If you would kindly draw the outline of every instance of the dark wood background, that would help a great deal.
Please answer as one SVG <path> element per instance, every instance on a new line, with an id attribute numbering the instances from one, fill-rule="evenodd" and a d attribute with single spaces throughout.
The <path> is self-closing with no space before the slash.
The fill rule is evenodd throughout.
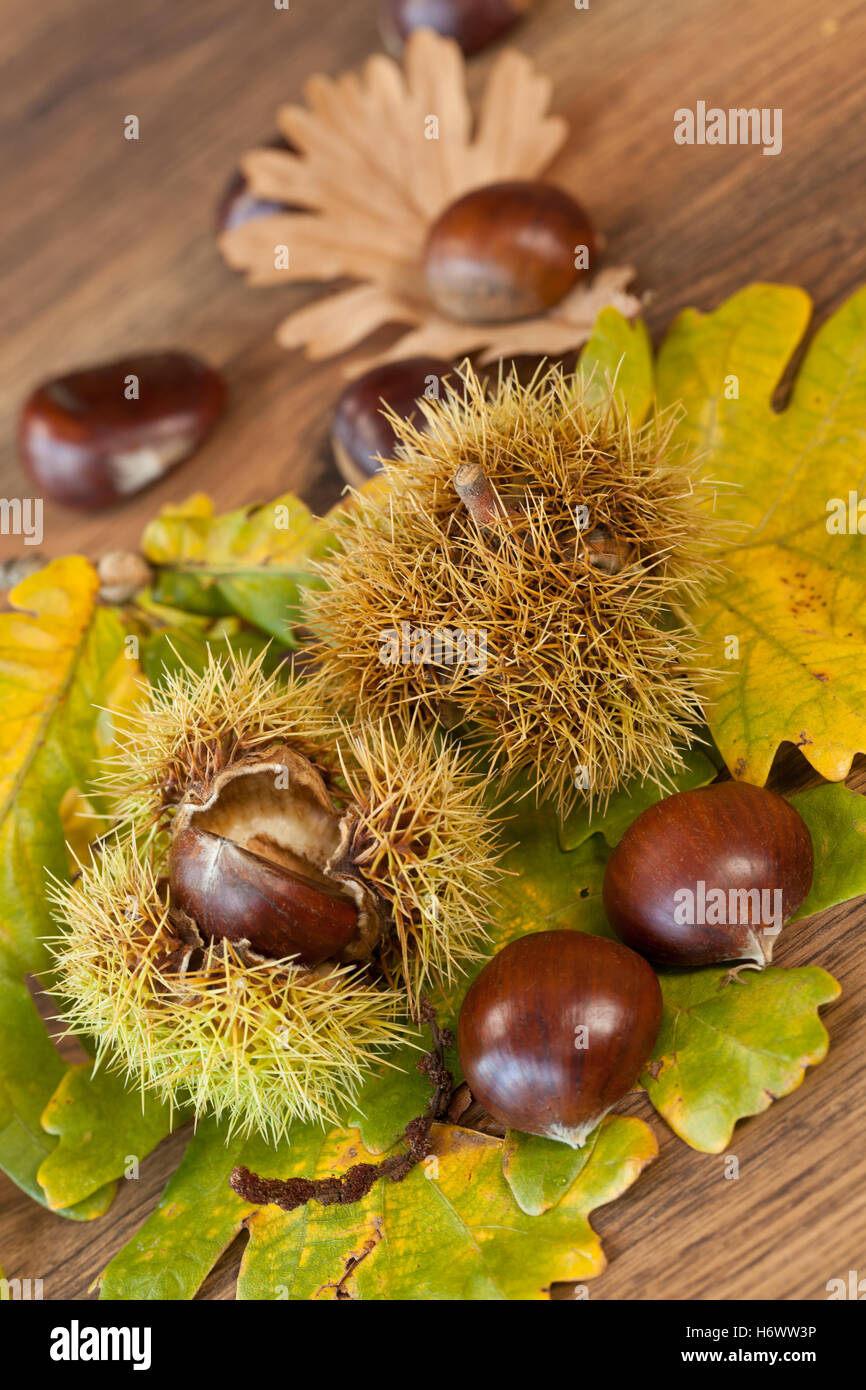
<path id="1" fill-rule="evenodd" d="M 293 0 L 289 11 L 275 11 L 271 0 L 76 0 L 4 0 L 0 9 L 0 108 L 3 208 L 0 260 L 0 495 L 29 495 L 14 453 L 15 418 L 21 398 L 43 376 L 133 350 L 177 345 L 202 353 L 227 374 L 232 408 L 206 446 L 169 479 L 117 512 L 89 518 L 46 505 L 44 551 L 50 555 L 133 544 L 158 506 L 203 488 L 224 508 L 295 489 L 318 507 L 335 500 L 341 490 L 327 448 L 329 412 L 341 384 L 336 364 L 312 365 L 275 347 L 271 336 L 279 318 L 310 295 L 304 288 L 250 291 L 220 262 L 212 237 L 213 206 L 240 153 L 272 132 L 274 107 L 299 96 L 306 75 L 355 65 L 378 45 L 376 0 Z M 664 0 L 590 0 L 589 11 L 576 11 L 571 0 L 542 0 L 512 39 L 555 78 L 557 106 L 572 122 L 572 137 L 556 175 L 585 201 L 606 234 L 609 257 L 636 264 L 654 337 L 687 304 L 709 309 L 748 280 L 801 283 L 814 298 L 819 322 L 866 278 L 866 184 L 864 164 L 866 9 L 860 0 Z M 780 949 L 784 965 L 819 962 L 840 978 L 845 993 L 825 1015 L 834 1041 L 828 1059 L 795 1093 L 735 1131 L 740 1180 L 724 1178 L 724 1158 L 694 1154 L 673 1137 L 640 1096 L 625 1107 L 651 1120 L 662 1154 L 627 1196 L 595 1216 L 611 1265 L 591 1286 L 591 1298 L 824 1298 L 827 1280 L 866 1267 L 866 1231 L 863 1056 L 866 1052 L 864 909 L 840 907 L 788 932 Z M 174 1136 L 152 1156 L 102 1220 L 82 1227 L 49 1215 L 0 1177 L 0 1260 L 8 1277 L 42 1277 L 47 1298 L 85 1298 L 89 1283 L 147 1215 L 182 1149 L 185 1136 Z M 775 159 L 749 147 L 677 147 L 673 140 L 673 112 L 702 98 L 710 105 L 782 107 L 784 149 Z M 231 1299 L 237 1244 L 212 1274 L 202 1296 Z M 809 779 L 793 753 L 777 769 L 776 784 L 788 788 Z M 132 112 L 141 118 L 140 142 L 123 140 L 123 118 Z M 20 543 L 0 537 L 0 559 L 18 552 Z M 490 58 L 482 54 L 471 70 L 476 84 Z"/>

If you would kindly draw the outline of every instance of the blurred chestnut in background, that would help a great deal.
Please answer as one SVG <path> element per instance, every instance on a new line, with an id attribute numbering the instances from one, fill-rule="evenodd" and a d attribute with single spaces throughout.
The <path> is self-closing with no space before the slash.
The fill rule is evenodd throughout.
<path id="1" fill-rule="evenodd" d="M 383 0 L 381 8 L 381 30 L 385 44 L 393 52 L 398 51 L 409 34 L 418 28 L 429 27 L 442 35 L 456 39 L 465 55 L 473 54 L 514 26 L 532 5 L 535 0 Z"/>
<path id="2" fill-rule="evenodd" d="M 332 444 L 336 461 L 344 478 L 355 487 L 359 487 L 380 470 L 379 456 L 392 459 L 397 438 L 393 425 L 383 412 L 386 404 L 421 430 L 425 428 L 425 417 L 417 401 L 432 392 L 435 381 L 435 394 L 440 394 L 442 378 L 454 369 L 451 363 L 432 357 L 418 357 L 378 365 L 348 385 L 336 404 L 332 429 Z"/>
<path id="3" fill-rule="evenodd" d="M 625 943 L 651 960 L 674 966 L 695 966 L 731 960 L 750 961 L 762 966 L 769 962 L 779 930 L 806 898 L 812 882 L 814 858 L 810 831 L 797 811 L 782 797 L 768 789 L 740 782 L 725 782 L 669 796 L 643 811 L 625 833 L 608 861 L 603 888 L 604 907 L 611 924 Z"/>
<path id="4" fill-rule="evenodd" d="M 295 205 L 281 203 L 260 198 L 250 192 L 248 180 L 241 169 L 236 169 L 226 185 L 218 204 L 216 214 L 216 225 L 218 234 L 228 231 L 249 221 L 282 212 L 296 210 Z M 264 148 L 295 152 L 295 147 L 282 136 L 277 135 L 265 143 Z"/>
<path id="5" fill-rule="evenodd" d="M 530 180 L 503 182 L 472 190 L 445 209 L 430 228 L 424 255 L 427 288 L 434 303 L 446 316 L 474 322 L 507 322 L 544 313 L 560 301 L 585 274 L 595 246 L 594 232 L 585 211 L 568 193 L 552 185 Z"/>
<path id="6" fill-rule="evenodd" d="M 131 356 L 57 377 L 39 385 L 24 404 L 20 417 L 19 440 L 22 460 L 42 493 L 62 503 L 86 509 L 106 508 L 132 495 L 164 475 L 198 446 L 224 409 L 226 390 L 222 377 L 202 360 L 185 353 L 172 351 Z"/>
<path id="7" fill-rule="evenodd" d="M 619 943 L 572 930 L 534 933 L 511 942 L 486 965 L 470 987 L 459 1015 L 458 1046 L 461 1066 L 473 1096 L 495 1118 L 508 1127 L 580 1147 L 602 1118 L 635 1084 L 651 1054 L 661 1022 L 662 998 L 658 979 L 646 960 Z"/>

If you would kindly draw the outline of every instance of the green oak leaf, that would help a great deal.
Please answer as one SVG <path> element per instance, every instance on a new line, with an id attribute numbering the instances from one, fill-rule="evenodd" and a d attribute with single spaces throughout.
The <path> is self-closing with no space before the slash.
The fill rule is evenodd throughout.
<path id="1" fill-rule="evenodd" d="M 236 614 L 289 647 L 297 644 L 292 628 L 300 614 L 300 588 L 315 583 L 309 567 L 332 547 L 333 539 L 327 520 L 317 519 L 293 494 L 284 494 L 268 504 L 243 508 L 215 517 L 210 499 L 198 495 L 179 508 L 167 508 L 146 528 L 141 545 L 146 558 L 158 568 L 152 596 L 156 602 L 212 616 Z"/>
<path id="2" fill-rule="evenodd" d="M 346 1111 L 346 1124 L 357 1127 L 366 1146 L 371 1152 L 382 1154 L 392 1147 L 395 1137 L 403 1132 L 409 1121 L 424 1111 L 431 1095 L 429 1081 L 417 1068 L 418 1059 L 430 1048 L 429 1032 L 417 1029 L 407 1045 L 394 1049 L 384 1063 L 380 1062 L 370 1073 L 360 1089 L 356 1103 Z M 456 1056 L 452 1051 L 447 1058 L 448 1066 L 456 1070 Z"/>
<path id="3" fill-rule="evenodd" d="M 250 1208 L 232 1193 L 227 1181 L 234 1163 L 243 1162 L 265 1175 L 320 1177 L 342 1171 L 354 1163 L 375 1161 L 355 1130 L 324 1132 L 308 1125 L 293 1131 L 291 1144 L 266 1152 L 257 1144 L 225 1146 L 212 1126 L 201 1128 L 153 1215 L 129 1245 L 110 1263 L 101 1280 L 104 1299 L 190 1299 L 243 1224 L 250 1231 L 237 1286 L 242 1300 L 307 1301 L 317 1299 L 459 1300 L 544 1299 L 551 1282 L 592 1278 L 604 1269 L 604 1254 L 588 1219 L 592 1211 L 622 1194 L 656 1153 L 653 1138 L 641 1121 L 611 1120 L 579 1172 L 544 1212 L 532 1217 L 518 1207 L 503 1170 L 504 1141 L 445 1124 L 433 1127 L 433 1154 L 401 1183 L 379 1182 L 362 1201 L 347 1207 L 312 1204 L 288 1214 L 274 1206 Z"/>
<path id="4" fill-rule="evenodd" d="M 99 1280 L 102 1300 L 163 1301 L 191 1300 L 222 1252 L 233 1242 L 251 1208 L 233 1193 L 227 1180 L 236 1163 L 265 1164 L 270 1153 L 274 1162 L 284 1159 L 284 1148 L 271 1152 L 264 1145 L 235 1138 L 227 1145 L 224 1128 L 207 1119 L 199 1124 L 178 1167 L 166 1187 L 154 1212 L 111 1262 Z"/>
<path id="5" fill-rule="evenodd" d="M 732 976 L 727 966 L 696 971 L 662 971 L 660 977 L 665 1006 L 659 1038 L 642 1080 L 650 1100 L 672 1129 L 692 1147 L 704 1152 L 716 1153 L 726 1149 L 738 1119 L 758 1114 L 801 1084 L 807 1067 L 821 1061 L 827 1052 L 828 1035 L 818 1016 L 818 1008 L 835 1000 L 841 987 L 826 971 L 815 967 L 787 970 L 773 967 Z"/>
<path id="6" fill-rule="evenodd" d="M 653 1133 L 641 1120 L 630 1117 L 607 1115 L 581 1148 L 576 1150 L 558 1142 L 509 1130 L 503 1148 L 503 1173 L 522 1211 L 531 1216 L 541 1215 L 557 1204 L 587 1169 L 588 1175 L 581 1180 L 604 1181 L 605 1170 L 626 1188 L 636 1179 L 643 1167 L 657 1155 L 658 1147 Z"/>
<path id="7" fill-rule="evenodd" d="M 42 1129 L 40 1121 L 44 1107 L 54 1088 L 62 1082 L 66 1069 L 49 1036 L 26 985 L 0 969 L 0 1160 L 5 1171 L 28 1195 L 43 1203 L 46 1199 L 37 1177 L 41 1165 L 54 1149 L 55 1139 Z M 115 1183 L 96 1180 L 85 1183 L 85 1191 L 57 1208 L 63 1216 L 76 1220 L 88 1220 L 100 1215 L 108 1208 L 115 1194 Z"/>
<path id="8" fill-rule="evenodd" d="M 581 354 L 586 398 L 591 403 L 603 403 L 613 388 L 621 406 L 625 408 L 633 424 L 637 426 L 643 422 L 652 407 L 655 395 L 654 368 L 651 343 L 645 324 L 640 320 L 629 321 L 609 306 L 598 315 L 592 336 Z"/>
<path id="9" fill-rule="evenodd" d="M 808 826 L 812 837 L 815 860 L 815 868 L 811 890 L 795 917 L 803 918 L 866 892 L 866 796 L 836 785 L 824 785 L 794 795 L 790 799 Z"/>
<path id="10" fill-rule="evenodd" d="M 183 666 L 197 675 L 203 674 L 211 655 L 218 659 L 227 657 L 232 653 L 245 660 L 253 661 L 268 647 L 269 639 L 257 631 L 244 630 L 230 635 L 196 635 L 182 631 L 171 631 L 152 634 L 141 643 L 141 663 L 145 675 L 151 685 L 158 688 L 165 680 L 166 676 L 178 672 Z M 264 668 L 269 674 L 276 668 L 279 658 L 275 650 L 265 658 Z"/>
<path id="11" fill-rule="evenodd" d="M 59 1140 L 43 1160 L 37 1175 L 49 1207 L 56 1211 L 88 1197 L 97 1187 L 118 1181 L 125 1174 L 131 1158 L 139 1162 L 173 1129 L 170 1108 L 149 1097 L 127 1089 L 122 1078 L 101 1069 L 94 1073 L 91 1064 L 70 1067 L 61 1079 L 41 1117 L 42 1129 Z"/>
<path id="12" fill-rule="evenodd" d="M 656 783 L 635 776 L 613 793 L 603 814 L 592 813 L 586 805 L 578 805 L 569 814 L 560 827 L 560 846 L 567 851 L 576 848 L 597 830 L 611 847 L 615 846 L 628 827 L 642 811 L 659 801 L 669 793 Z M 717 774 L 717 768 L 706 753 L 695 747 L 683 751 L 683 766 L 675 775 L 670 789 L 680 792 L 703 786 L 713 781 Z"/>

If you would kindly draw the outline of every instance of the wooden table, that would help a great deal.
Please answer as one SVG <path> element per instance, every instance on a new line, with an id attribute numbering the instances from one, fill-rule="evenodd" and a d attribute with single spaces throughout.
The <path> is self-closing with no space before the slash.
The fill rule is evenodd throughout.
<path id="1" fill-rule="evenodd" d="M 271 334 L 279 318 L 309 295 L 303 288 L 249 291 L 220 262 L 212 237 L 213 205 L 239 154 L 271 133 L 275 106 L 299 95 L 306 75 L 355 65 L 378 46 L 375 0 L 292 0 L 290 11 L 232 0 L 77 0 L 5 0 L 0 40 L 4 231 L 0 262 L 4 331 L 0 355 L 0 437 L 11 442 L 20 399 L 40 377 L 134 349 L 180 346 L 198 351 L 224 370 L 231 386 L 231 410 L 203 451 L 163 483 L 116 513 L 86 518 L 46 505 L 44 550 L 50 555 L 135 544 L 145 522 L 164 503 L 206 489 L 223 509 L 293 488 L 318 507 L 337 499 L 340 486 L 327 449 L 329 411 L 341 380 L 334 364 L 312 365 L 275 347 Z M 804 285 L 822 319 L 866 278 L 866 187 L 864 177 L 866 10 L 859 0 L 742 0 L 734 6 L 703 0 L 593 0 L 584 12 L 567 0 L 542 0 L 514 40 L 555 78 L 557 103 L 574 127 L 557 175 L 586 202 L 606 234 L 610 258 L 637 265 L 654 336 L 687 304 L 710 308 L 746 281 L 765 279 Z M 675 1139 L 639 1096 L 626 1107 L 649 1118 L 661 1142 L 661 1156 L 625 1197 L 595 1216 L 611 1265 L 591 1287 L 592 1298 L 824 1298 L 826 1280 L 866 1266 L 866 1232 L 863 1057 L 866 1053 L 866 959 L 862 906 L 837 908 L 795 929 L 786 942 L 785 965 L 819 962 L 841 979 L 844 996 L 825 1015 L 834 1041 L 828 1059 L 797 1092 L 735 1131 L 740 1180 L 725 1180 L 723 1158 L 694 1154 Z M 46 1298 L 85 1298 L 89 1283 L 146 1216 L 182 1150 L 185 1136 L 173 1136 L 145 1163 L 140 1181 L 126 1184 L 106 1219 L 82 1227 L 49 1215 L 0 1177 L 0 1259 L 8 1277 L 43 1277 Z M 697 103 L 783 108 L 784 150 L 774 159 L 751 147 L 679 147 L 673 141 L 673 111 Z M 202 1296 L 230 1299 L 237 1246 L 212 1274 Z M 10 443 L 0 461 L 0 493 L 28 495 Z M 797 754 L 780 767 L 775 784 L 790 787 L 809 779 Z M 132 112 L 140 118 L 140 141 L 123 140 L 123 119 Z M 0 559 L 17 552 L 19 543 L 0 537 Z M 473 82 L 485 69 L 485 56 L 473 64 Z"/>

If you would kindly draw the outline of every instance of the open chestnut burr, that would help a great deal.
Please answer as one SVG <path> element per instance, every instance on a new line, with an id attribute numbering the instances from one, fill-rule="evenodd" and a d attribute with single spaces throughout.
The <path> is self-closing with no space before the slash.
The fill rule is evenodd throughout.
<path id="1" fill-rule="evenodd" d="M 217 777 L 204 803 L 186 799 L 175 818 L 168 864 L 172 901 L 190 916 L 204 939 L 244 943 L 257 954 L 268 958 L 293 957 L 298 965 L 314 967 L 326 960 L 346 962 L 368 958 L 382 930 L 380 899 L 358 876 L 340 867 L 348 827 L 337 816 L 321 776 L 306 759 L 287 748 L 278 748 L 253 765 L 232 768 Z"/>
<path id="2" fill-rule="evenodd" d="M 574 931 L 563 930 L 531 934 L 511 942 L 484 967 L 467 992 L 459 1017 L 458 1040 L 460 1063 L 471 1092 L 487 1111 L 506 1126 L 580 1148 L 608 1111 L 634 1086 L 651 1053 L 661 1023 L 662 994 L 654 971 L 639 955 L 616 942 Z"/>
<path id="3" fill-rule="evenodd" d="M 603 898 L 608 920 L 625 943 L 651 960 L 671 966 L 696 966 L 730 960 L 769 964 L 780 930 L 806 898 L 813 878 L 814 856 L 809 829 L 794 807 L 774 791 L 740 782 L 724 782 L 670 796 L 647 808 L 631 825 L 611 855 L 604 878 Z"/>

